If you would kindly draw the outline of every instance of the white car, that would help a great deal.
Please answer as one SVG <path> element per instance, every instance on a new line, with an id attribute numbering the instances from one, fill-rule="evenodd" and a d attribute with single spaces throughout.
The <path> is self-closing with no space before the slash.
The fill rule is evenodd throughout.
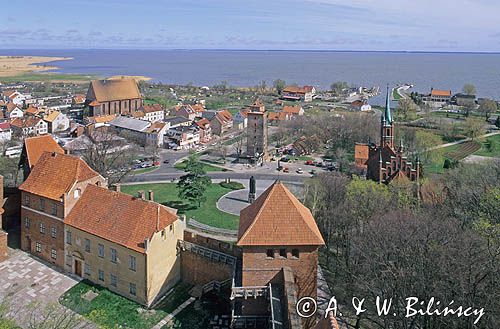
<path id="1" fill-rule="evenodd" d="M 296 173 L 300 174 L 304 173 L 303 172 L 302 168 L 298 168 L 296 171 Z"/>

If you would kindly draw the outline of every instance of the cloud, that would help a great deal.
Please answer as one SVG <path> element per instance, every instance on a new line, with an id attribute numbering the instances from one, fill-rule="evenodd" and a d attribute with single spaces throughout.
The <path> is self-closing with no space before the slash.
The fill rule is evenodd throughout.
<path id="1" fill-rule="evenodd" d="M 10 16 L 8 16 L 7 19 L 7 21 L 12 22 L 16 22 L 16 19 L 14 17 Z"/>
<path id="2" fill-rule="evenodd" d="M 8 36 L 23 36 L 28 34 L 31 32 L 30 30 L 13 28 L 8 28 L 6 29 L 0 30 L 0 34 Z"/>

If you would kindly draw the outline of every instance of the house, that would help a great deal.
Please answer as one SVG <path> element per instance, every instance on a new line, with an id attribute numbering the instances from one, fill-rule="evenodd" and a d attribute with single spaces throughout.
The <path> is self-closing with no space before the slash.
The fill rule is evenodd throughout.
<path id="1" fill-rule="evenodd" d="M 44 116 L 43 120 L 48 123 L 48 129 L 49 133 L 55 133 L 68 130 L 70 126 L 70 121 L 68 117 L 64 114 L 58 111 L 52 111 L 50 112 Z"/>
<path id="2" fill-rule="evenodd" d="M 289 114 L 282 111 L 275 112 L 273 111 L 268 113 L 268 121 L 270 125 L 278 125 L 279 123 L 290 119 L 290 115 Z"/>
<path id="3" fill-rule="evenodd" d="M 115 114 L 127 115 L 132 114 L 143 105 L 142 95 L 141 94 L 137 82 L 133 79 L 124 79 L 93 80 L 90 84 L 86 96 L 85 105 L 89 107 L 90 112 L 90 116 L 97 116 Z"/>
<path id="4" fill-rule="evenodd" d="M 117 117 L 117 116 L 113 114 L 111 115 L 100 116 L 92 117 L 86 117 L 85 116 L 84 123 L 94 125 L 95 129 L 104 126 L 109 126 L 109 123 Z"/>
<path id="5" fill-rule="evenodd" d="M 172 117 L 166 117 L 164 120 L 165 122 L 170 124 L 170 128 L 175 128 L 181 126 L 189 126 L 192 124 L 192 120 L 189 119 L 181 116 L 174 116 Z"/>
<path id="6" fill-rule="evenodd" d="M 185 222 L 178 219 L 176 210 L 159 204 L 153 201 L 153 192 L 149 192 L 150 200 L 145 200 L 144 195 L 137 197 L 89 184 L 76 204 L 65 219 L 65 270 L 146 306 L 151 305 L 181 280 L 180 255 L 177 250 L 177 242 L 183 238 Z"/>
<path id="7" fill-rule="evenodd" d="M 135 118 L 151 122 L 162 121 L 163 121 L 165 116 L 165 112 L 163 108 L 162 108 L 160 104 L 155 104 L 153 105 L 145 105 L 140 107 L 137 112 L 133 114 L 134 118 Z M 138 117 L 138 113 L 142 114 L 142 116 Z"/>
<path id="8" fill-rule="evenodd" d="M 236 298 L 242 307 L 233 311 L 242 312 L 237 316 L 267 316 L 280 322 L 291 321 L 274 309 L 275 305 L 266 302 L 265 297 L 260 297 L 271 291 L 274 298 L 287 300 L 285 294 L 293 293 L 297 301 L 304 297 L 309 297 L 316 300 L 317 288 L 318 248 L 325 244 L 311 211 L 300 202 L 288 189 L 279 179 L 260 195 L 252 204 L 241 210 L 237 244 L 242 250 L 242 261 L 236 271 L 242 273 L 235 280 L 232 290 L 232 299 Z M 302 328 L 312 328 L 310 321 L 315 324 L 315 320 L 302 319 Z M 253 289 L 259 289 L 253 293 L 256 298 L 247 298 L 247 293 Z M 290 290 L 284 288 L 287 282 L 291 282 Z M 287 307 L 285 302 L 278 307 Z M 276 319 L 275 316 L 282 316 L 282 319 Z"/>
<path id="9" fill-rule="evenodd" d="M 84 106 L 86 99 L 86 95 L 82 94 L 75 94 L 72 98 L 72 103 L 71 101 L 72 106 Z"/>
<path id="10" fill-rule="evenodd" d="M 0 143 L 4 143 L 10 141 L 12 137 L 11 129 L 10 127 L 10 123 L 8 122 L 0 122 Z"/>
<path id="11" fill-rule="evenodd" d="M 9 90 L 3 92 L 3 99 L 8 102 L 11 102 L 20 107 L 22 107 L 27 99 L 32 99 L 31 95 L 27 94 L 26 95 L 21 93 L 17 91 Z"/>
<path id="12" fill-rule="evenodd" d="M 46 110 L 34 106 L 30 106 L 24 111 L 25 116 L 29 116 L 42 118 L 45 114 Z"/>
<path id="13" fill-rule="evenodd" d="M 352 110 L 365 112 L 366 111 L 371 111 L 371 105 L 369 105 L 366 101 L 360 100 L 356 100 L 351 103 L 350 106 Z"/>
<path id="14" fill-rule="evenodd" d="M 216 111 L 207 111 L 203 112 L 203 117 L 209 120 L 211 128 L 213 134 L 220 136 L 230 130 L 233 126 L 233 121 L 232 114 L 227 110 Z"/>
<path id="15" fill-rule="evenodd" d="M 247 108 L 248 109 L 243 109 L 239 111 L 234 115 L 233 119 L 234 125 L 236 128 L 241 130 L 246 128 L 247 127 L 248 119 L 248 112 L 251 110 Z"/>
<path id="16" fill-rule="evenodd" d="M 200 135 L 199 139 L 200 143 L 205 143 L 209 142 L 212 138 L 212 134 L 211 130 L 210 123 L 207 118 L 203 118 L 199 120 L 195 122 L 195 123 L 199 130 L 199 135 Z"/>
<path id="17" fill-rule="evenodd" d="M 100 145 L 111 151 L 122 149 L 128 145 L 128 141 L 124 138 L 117 135 L 107 132 L 105 128 L 100 129 L 94 129 L 85 133 L 87 134 L 82 134 L 64 144 L 64 149 L 75 155 L 81 155 L 85 153 L 89 148 L 95 145 Z"/>
<path id="18" fill-rule="evenodd" d="M 469 95 L 461 93 L 458 93 L 452 97 L 451 101 L 457 105 L 457 106 L 472 107 L 476 106 L 476 96 L 474 95 Z"/>
<path id="19" fill-rule="evenodd" d="M 166 132 L 169 128 L 170 127 L 168 123 L 156 121 L 151 124 L 144 132 L 146 136 L 146 145 L 155 145 L 158 147 L 162 147 L 164 143 L 164 137 L 166 133 Z"/>
<path id="20" fill-rule="evenodd" d="M 89 184 L 107 186 L 106 180 L 100 175 L 89 167 L 83 160 L 74 156 L 52 152 L 44 152 L 36 163 L 28 177 L 19 188 L 21 192 L 21 249 L 29 252 L 63 269 L 65 262 L 64 243 L 64 220 Z M 91 214 L 88 213 L 85 218 Z"/>
<path id="21" fill-rule="evenodd" d="M 450 101 L 452 95 L 451 90 L 440 90 L 432 88 L 431 89 L 431 93 L 426 97 L 424 97 L 424 101 L 441 104 L 439 103 L 446 103 Z"/>
<path id="22" fill-rule="evenodd" d="M 301 116 L 304 114 L 304 110 L 300 105 L 292 106 L 284 105 L 281 111 L 289 115 L 290 118 L 294 116 Z"/>
<path id="23" fill-rule="evenodd" d="M 20 107 L 15 104 L 11 102 L 10 102 L 6 104 L 5 115 L 4 113 L 5 118 L 10 119 L 18 118 L 22 118 L 24 115 L 24 114 Z"/>
<path id="24" fill-rule="evenodd" d="M 283 90 L 281 97 L 282 99 L 287 100 L 300 100 L 306 102 L 311 102 L 316 92 L 316 89 L 312 86 L 305 86 L 301 87 L 295 86 L 286 86 Z"/>
<path id="25" fill-rule="evenodd" d="M 63 154 L 65 153 L 63 148 L 49 135 L 41 135 L 43 136 L 29 137 L 24 139 L 24 141 L 19 163 L 19 168 L 22 168 L 24 175 L 24 180 L 26 180 L 33 167 L 34 167 L 44 152 Z"/>
<path id="26" fill-rule="evenodd" d="M 200 131 L 197 126 L 177 126 L 177 127 L 169 129 L 166 134 L 166 143 L 169 143 L 170 148 L 174 148 L 179 150 L 182 149 L 188 149 L 192 148 L 196 146 L 200 143 Z"/>
<path id="27" fill-rule="evenodd" d="M 203 106 L 199 104 L 191 105 L 187 104 L 189 105 L 179 105 L 174 108 L 175 114 L 177 116 L 181 116 L 188 119 L 192 121 L 197 117 L 201 117 L 203 112 L 205 111 L 204 107 Z"/>
<path id="28" fill-rule="evenodd" d="M 48 132 L 48 126 L 46 122 L 40 118 L 29 116 L 24 118 L 16 118 L 11 121 L 11 125 L 12 131 L 15 135 L 20 136 L 35 136 L 49 133 Z"/>

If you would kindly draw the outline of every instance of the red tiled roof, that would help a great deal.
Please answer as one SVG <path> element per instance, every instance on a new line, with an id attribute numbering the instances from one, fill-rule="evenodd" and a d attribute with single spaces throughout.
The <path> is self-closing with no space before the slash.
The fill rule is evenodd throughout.
<path id="1" fill-rule="evenodd" d="M 11 102 L 10 102 L 6 104 L 6 109 L 8 113 L 12 112 L 15 108 L 17 108 L 19 107 L 15 104 Z"/>
<path id="2" fill-rule="evenodd" d="M 99 102 L 104 102 L 120 100 L 133 99 L 137 99 L 142 98 L 137 83 L 134 79 L 124 78 L 121 79 L 95 80 L 91 81 L 89 89 L 93 90 L 95 96 L 95 100 Z"/>
<path id="3" fill-rule="evenodd" d="M 41 118 L 29 116 L 30 117 L 22 118 L 15 118 L 15 119 L 11 121 L 11 125 L 16 127 L 19 128 L 23 128 L 34 127 L 42 120 Z"/>
<path id="4" fill-rule="evenodd" d="M 299 114 L 301 109 L 302 109 L 300 105 L 296 105 L 298 106 L 284 106 L 282 110 L 283 112 L 293 114 Z"/>
<path id="5" fill-rule="evenodd" d="M 431 95 L 434 96 L 438 96 L 451 97 L 451 90 L 442 90 L 432 89 L 431 91 Z"/>
<path id="6" fill-rule="evenodd" d="M 295 93 L 304 94 L 308 92 L 312 92 L 310 90 L 304 87 L 292 86 L 286 86 L 283 91 L 283 92 L 290 93 Z"/>
<path id="7" fill-rule="evenodd" d="M 309 209 L 302 204 L 280 181 L 277 181 L 258 197 L 253 204 L 243 209 L 240 213 L 240 221 L 237 246 L 266 246 L 305 245 L 324 245 L 324 241 L 313 217 Z"/>
<path id="8" fill-rule="evenodd" d="M 163 109 L 161 105 L 159 104 L 154 104 L 152 105 L 146 105 L 142 106 L 139 110 L 141 110 L 145 113 L 149 113 L 163 111 Z"/>
<path id="9" fill-rule="evenodd" d="M 32 168 L 38 161 L 41 156 L 44 152 L 53 152 L 61 154 L 65 154 L 63 148 L 49 135 L 43 135 L 41 136 L 31 137 L 24 139 L 24 147 L 27 157 L 29 167 Z"/>
<path id="10" fill-rule="evenodd" d="M 8 122 L 0 122 L 0 129 L 1 131 L 5 130 L 9 130 L 10 128 L 10 123 Z"/>
<path id="11" fill-rule="evenodd" d="M 44 152 L 36 163 L 27 179 L 19 188 L 20 190 L 48 198 L 54 200 L 60 200 L 64 194 L 68 193 L 76 182 L 82 182 L 100 175 L 90 168 L 84 161 L 77 157 L 69 155 L 48 152 Z"/>
<path id="12" fill-rule="evenodd" d="M 195 122 L 197 126 L 198 126 L 203 129 L 206 129 L 207 125 L 211 124 L 210 123 L 208 119 L 204 118 L 201 119 Z"/>
<path id="13" fill-rule="evenodd" d="M 175 222 L 178 218 L 175 210 L 151 201 L 142 200 L 126 194 L 109 190 L 104 188 L 93 185 L 88 185 L 84 192 L 65 220 L 65 224 L 142 253 L 145 253 L 144 244 L 144 239 L 150 239 L 154 233 L 158 232 Z"/>

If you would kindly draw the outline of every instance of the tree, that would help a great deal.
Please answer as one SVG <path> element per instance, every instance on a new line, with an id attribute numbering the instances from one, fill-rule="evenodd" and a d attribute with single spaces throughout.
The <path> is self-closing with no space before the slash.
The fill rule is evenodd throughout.
<path id="1" fill-rule="evenodd" d="M 197 155 L 193 154 L 189 156 L 186 166 L 187 175 L 180 177 L 177 187 L 179 191 L 179 198 L 183 199 L 187 199 L 191 203 L 197 202 L 198 208 L 206 199 L 205 195 L 206 190 L 211 183 L 211 179 L 207 176 L 202 163 L 200 163 Z"/>
<path id="2" fill-rule="evenodd" d="M 463 86 L 463 90 L 461 91 L 467 95 L 475 95 L 477 91 L 476 92 L 476 87 L 472 84 L 468 83 Z"/>
<path id="3" fill-rule="evenodd" d="M 260 93 L 265 93 L 265 92 L 267 88 L 267 84 L 265 80 L 261 80 L 261 81 L 258 86 L 259 88 Z"/>
<path id="4" fill-rule="evenodd" d="M 489 99 L 485 99 L 480 102 L 479 111 L 481 113 L 485 116 L 485 120 L 488 120 L 491 115 L 491 114 L 496 112 L 498 108 L 497 107 L 497 103 L 493 100 Z"/>
<path id="5" fill-rule="evenodd" d="M 474 140 L 478 137 L 483 134 L 484 130 L 484 125 L 482 121 L 474 118 L 468 118 L 465 123 L 464 126 L 464 132 L 466 136 L 473 140 Z"/>
<path id="6" fill-rule="evenodd" d="M 332 92 L 336 95 L 339 96 L 343 93 L 344 90 L 348 88 L 348 83 L 343 81 L 340 81 L 332 83 L 330 87 Z"/>
<path id="7" fill-rule="evenodd" d="M 243 151 L 246 144 L 246 133 L 243 132 L 237 137 L 235 143 L 233 144 L 233 148 L 236 154 L 238 161 Z"/>
<path id="8" fill-rule="evenodd" d="M 280 79 L 277 79 L 273 81 L 273 85 L 276 90 L 276 92 L 280 95 L 281 95 L 286 85 L 286 82 L 284 80 Z"/>
<path id="9" fill-rule="evenodd" d="M 414 118 L 415 117 L 416 109 L 416 105 L 411 98 L 406 97 L 402 98 L 398 101 L 398 111 L 396 112 L 400 117 L 404 122 L 410 118 Z"/>

